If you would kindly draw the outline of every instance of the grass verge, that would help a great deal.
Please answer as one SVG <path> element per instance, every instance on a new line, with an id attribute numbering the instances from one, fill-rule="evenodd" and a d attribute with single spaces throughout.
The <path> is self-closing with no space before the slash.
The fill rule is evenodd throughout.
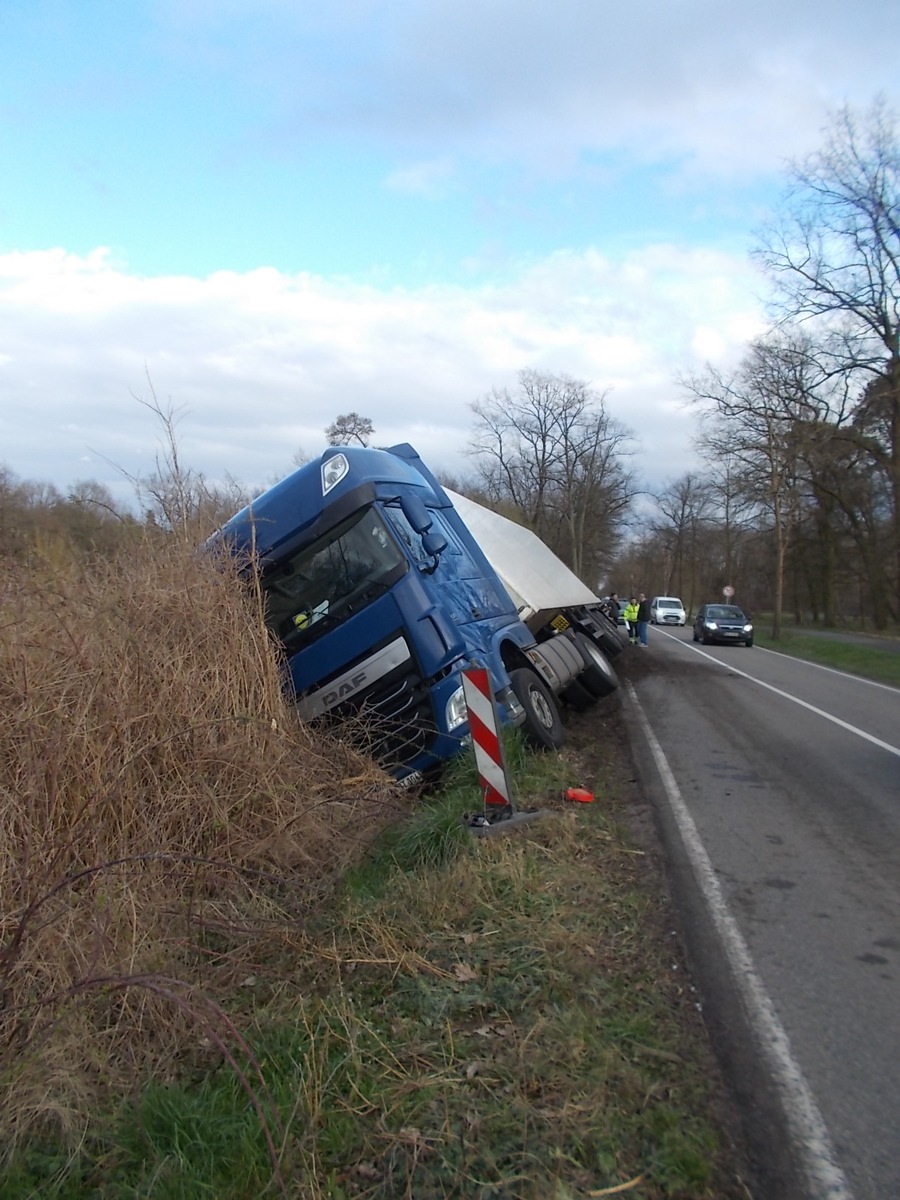
<path id="1" fill-rule="evenodd" d="M 530 756 L 514 741 L 510 748 L 520 807 L 541 807 L 543 816 L 508 836 L 477 839 L 462 828 L 460 816 L 478 794 L 470 766 L 458 770 L 445 791 L 386 836 L 306 929 L 302 955 L 263 963 L 216 1001 L 241 1037 L 229 1066 L 210 1032 L 202 1032 L 169 1076 L 145 1078 L 129 1097 L 95 1117 L 68 1148 L 33 1137 L 12 1158 L 2 1194 L 12 1197 L 253 1197 L 271 1194 L 333 1200 L 454 1197 L 559 1200 L 605 1195 L 729 1200 L 749 1196 L 721 1108 L 708 1043 L 651 858 L 629 840 L 614 777 L 606 783 L 567 756 Z M 598 794 L 593 805 L 572 805 L 560 797 L 573 776 Z"/>
<path id="2" fill-rule="evenodd" d="M 813 632 L 783 631 L 778 641 L 757 630 L 755 637 L 757 644 L 771 650 L 896 687 L 900 687 L 900 654 L 891 648 L 885 649 L 877 645 L 863 645 L 822 636 Z"/>

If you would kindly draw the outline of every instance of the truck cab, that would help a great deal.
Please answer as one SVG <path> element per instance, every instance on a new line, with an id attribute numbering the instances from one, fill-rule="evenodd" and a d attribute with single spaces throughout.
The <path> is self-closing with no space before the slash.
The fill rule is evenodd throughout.
<path id="1" fill-rule="evenodd" d="M 210 541 L 243 557 L 258 579 L 264 595 L 267 624 L 283 650 L 287 674 L 302 718 L 356 720 L 372 753 L 402 781 L 421 779 L 458 753 L 470 733 L 459 672 L 473 665 L 488 667 L 501 720 L 519 723 L 527 715 L 511 684 L 510 672 L 547 667 L 506 590 L 444 491 L 410 445 L 388 449 L 333 448 L 283 480 L 235 515 Z"/>

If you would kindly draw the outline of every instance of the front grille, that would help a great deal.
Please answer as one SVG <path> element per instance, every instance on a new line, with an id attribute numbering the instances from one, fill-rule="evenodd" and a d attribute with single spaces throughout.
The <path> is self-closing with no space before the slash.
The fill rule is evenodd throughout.
<path id="1" fill-rule="evenodd" d="M 429 690 L 415 663 L 409 660 L 376 682 L 330 711 L 329 720 L 337 720 L 346 725 L 353 741 L 387 769 L 407 763 L 428 749 L 437 733 Z"/>

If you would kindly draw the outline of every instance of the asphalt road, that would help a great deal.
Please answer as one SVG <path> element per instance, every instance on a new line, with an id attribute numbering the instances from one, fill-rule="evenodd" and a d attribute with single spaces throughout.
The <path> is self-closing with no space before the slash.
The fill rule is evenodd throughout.
<path id="1" fill-rule="evenodd" d="M 883 1200 L 900 1198 L 900 691 L 756 648 L 694 646 L 690 629 L 653 629 L 648 650 L 629 647 L 622 653 L 638 656 L 626 698 L 642 780 L 659 816 L 675 896 L 714 1034 L 736 1085 L 763 1185 L 762 1199 Z"/>

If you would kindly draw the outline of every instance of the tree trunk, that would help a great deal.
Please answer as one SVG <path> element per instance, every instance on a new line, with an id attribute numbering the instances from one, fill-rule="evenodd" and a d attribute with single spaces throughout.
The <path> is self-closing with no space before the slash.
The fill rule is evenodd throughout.
<path id="1" fill-rule="evenodd" d="M 891 359 L 889 368 L 890 448 L 890 460 L 892 487 L 893 554 L 895 578 L 891 605 L 895 622 L 900 620 L 900 355 L 895 351 Z"/>
<path id="2" fill-rule="evenodd" d="M 774 528 L 776 540 L 773 623 L 772 628 L 772 635 L 775 640 L 780 639 L 782 626 L 782 615 L 784 599 L 784 574 L 787 539 L 784 527 L 780 497 L 776 491 L 773 504 L 774 520 Z"/>

